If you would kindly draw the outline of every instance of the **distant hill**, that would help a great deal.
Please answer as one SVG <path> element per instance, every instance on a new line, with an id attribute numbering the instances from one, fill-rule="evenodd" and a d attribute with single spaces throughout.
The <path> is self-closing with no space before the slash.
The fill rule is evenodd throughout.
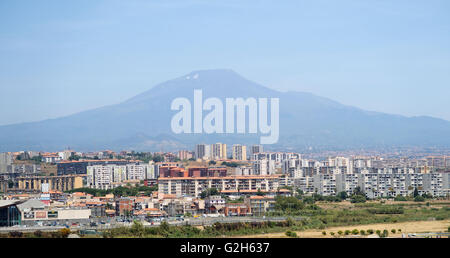
<path id="1" fill-rule="evenodd" d="M 192 103 L 194 89 L 202 89 L 204 98 L 217 97 L 223 100 L 227 97 L 276 97 L 280 98 L 280 138 L 278 144 L 268 147 L 274 149 L 297 150 L 301 151 L 311 146 L 317 148 L 373 148 L 383 146 L 435 146 L 446 147 L 450 146 L 450 121 L 429 117 L 410 117 L 365 111 L 354 107 L 343 105 L 335 101 L 304 92 L 281 92 L 270 89 L 248 80 L 231 70 L 205 70 L 195 71 L 180 77 L 157 85 L 149 90 L 122 103 L 91 110 L 60 118 L 37 122 L 0 126 L 0 152 L 26 150 L 60 150 L 68 146 L 75 149 L 85 151 L 107 149 L 120 150 L 124 149 L 142 151 L 168 151 L 184 148 L 192 148 L 195 143 L 212 143 L 216 142 L 254 144 L 259 143 L 259 136 L 252 134 L 239 135 L 215 134 L 205 135 L 173 134 L 169 123 L 176 112 L 169 109 L 172 100 L 177 97 L 190 98 Z"/>

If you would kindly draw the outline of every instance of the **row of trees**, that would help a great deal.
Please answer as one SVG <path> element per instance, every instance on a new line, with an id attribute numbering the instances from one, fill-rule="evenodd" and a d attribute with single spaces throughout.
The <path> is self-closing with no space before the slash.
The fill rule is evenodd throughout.
<path id="1" fill-rule="evenodd" d="M 93 195 L 94 196 L 103 196 L 107 194 L 113 194 L 116 196 L 135 196 L 139 194 L 141 194 L 145 196 L 151 196 L 152 192 L 159 190 L 157 185 L 154 186 L 149 186 L 125 187 L 121 186 L 113 189 L 104 190 L 100 189 L 86 188 L 80 188 L 67 191 L 69 193 L 78 192 L 82 192 Z"/>
<path id="2" fill-rule="evenodd" d="M 309 204 L 313 204 L 318 201 L 336 202 L 340 202 L 346 200 L 350 198 L 351 203 L 361 203 L 366 201 L 366 197 L 363 191 L 361 191 L 360 187 L 356 187 L 354 191 L 351 196 L 348 196 L 347 192 L 343 191 L 338 193 L 334 196 L 326 196 L 320 195 L 316 193 L 311 196 L 305 196 L 302 190 L 301 189 L 297 189 L 296 197 L 304 202 Z"/>

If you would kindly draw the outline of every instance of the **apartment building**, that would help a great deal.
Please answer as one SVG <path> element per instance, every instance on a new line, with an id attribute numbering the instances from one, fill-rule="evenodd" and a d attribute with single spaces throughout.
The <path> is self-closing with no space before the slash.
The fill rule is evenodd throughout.
<path id="1" fill-rule="evenodd" d="M 333 196 L 337 194 L 336 189 L 337 191 L 336 179 L 336 175 L 330 174 L 317 174 L 313 176 L 314 178 L 314 182 L 313 182 L 315 189 L 315 191 L 316 189 L 318 194 L 325 196 Z"/>
<path id="2" fill-rule="evenodd" d="M 200 197 L 201 192 L 214 187 L 224 194 L 236 194 L 255 193 L 259 190 L 263 192 L 276 192 L 279 186 L 279 175 L 265 175 L 263 176 L 237 176 L 215 177 L 187 177 L 165 178 L 162 177 L 158 179 L 158 183 L 159 187 L 158 192 L 162 194 L 173 194 L 179 197 L 183 196 Z"/>
<path id="3" fill-rule="evenodd" d="M 210 159 L 211 150 L 211 146 L 206 144 L 197 144 L 195 148 L 195 158 L 197 159 L 201 159 L 206 160 Z"/>
<path id="4" fill-rule="evenodd" d="M 155 171 L 155 167 L 153 165 L 145 164 L 128 164 L 126 165 L 96 165 L 87 167 L 87 186 L 92 188 L 101 189 L 110 189 L 115 187 L 121 183 L 125 181 L 137 181 L 151 179 L 156 179 Z"/>
<path id="5" fill-rule="evenodd" d="M 359 182 L 360 174 L 338 174 L 335 176 L 336 180 L 336 187 L 337 193 L 344 192 L 346 192 L 348 196 L 352 195 L 355 189 L 359 186 Z"/>
<path id="6" fill-rule="evenodd" d="M 265 160 L 258 160 L 252 161 L 253 165 L 253 169 L 254 175 L 270 175 L 275 173 L 276 171 L 275 165 L 275 161 L 271 160 L 267 160 L 263 159 Z"/>
<path id="7" fill-rule="evenodd" d="M 12 187 L 7 184 L 0 184 L 0 191 L 5 192 L 21 191 L 28 192 L 40 192 L 43 184 L 49 184 L 49 190 L 60 191 L 66 191 L 83 187 L 83 180 L 84 176 L 80 175 L 67 175 L 65 176 L 36 176 L 18 177 L 14 179 Z"/>
<path id="8" fill-rule="evenodd" d="M 194 158 L 195 154 L 190 151 L 184 150 L 182 150 L 178 152 L 178 155 L 177 155 L 180 160 L 188 160 L 192 158 Z"/>
<path id="9" fill-rule="evenodd" d="M 263 146 L 261 145 L 252 145 L 251 148 L 251 152 L 252 156 L 254 154 L 262 153 L 263 151 Z"/>
<path id="10" fill-rule="evenodd" d="M 226 160 L 227 158 L 227 145 L 221 143 L 211 144 L 211 154 L 210 156 L 212 160 Z"/>
<path id="11" fill-rule="evenodd" d="M 252 197 L 246 199 L 245 202 L 249 204 L 251 211 L 253 216 L 264 216 L 266 212 L 272 211 L 275 209 L 275 205 L 276 201 L 274 196 L 250 196 Z"/>
<path id="12" fill-rule="evenodd" d="M 310 176 L 305 176 L 296 178 L 293 179 L 294 183 L 294 187 L 297 189 L 299 189 L 305 194 L 312 194 L 316 192 L 315 190 L 314 181 L 314 177 Z"/>
<path id="13" fill-rule="evenodd" d="M 237 144 L 232 146 L 232 156 L 233 160 L 247 161 L 247 157 L 246 146 Z"/>

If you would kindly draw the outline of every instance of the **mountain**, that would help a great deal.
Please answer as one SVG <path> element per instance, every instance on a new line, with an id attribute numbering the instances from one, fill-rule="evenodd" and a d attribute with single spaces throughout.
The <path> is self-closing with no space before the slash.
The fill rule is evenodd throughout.
<path id="1" fill-rule="evenodd" d="M 194 89 L 203 89 L 203 98 L 216 97 L 225 102 L 226 97 L 238 98 L 259 97 L 280 98 L 280 137 L 278 143 L 267 147 L 274 149 L 301 150 L 311 147 L 318 148 L 370 148 L 394 146 L 430 146 L 446 147 L 450 146 L 450 121 L 428 117 L 408 117 L 368 111 L 344 105 L 332 100 L 303 92 L 281 92 L 270 89 L 248 80 L 231 70 L 203 70 L 193 72 L 175 79 L 159 84 L 149 90 L 122 103 L 91 110 L 60 118 L 28 123 L 0 126 L 0 151 L 39 150 L 53 151 L 69 147 L 83 151 L 107 149 L 119 150 L 124 149 L 142 151 L 168 151 L 184 148 L 192 148 L 195 143 L 211 143 L 216 142 L 254 144 L 259 143 L 259 135 L 249 134 L 173 134 L 171 128 L 171 119 L 177 112 L 170 109 L 172 100 L 178 97 L 189 98 L 193 104 Z"/>

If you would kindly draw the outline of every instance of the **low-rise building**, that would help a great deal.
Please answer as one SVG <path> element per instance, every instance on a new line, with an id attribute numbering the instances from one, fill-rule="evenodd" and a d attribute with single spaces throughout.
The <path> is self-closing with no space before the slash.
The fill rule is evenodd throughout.
<path id="1" fill-rule="evenodd" d="M 275 200 L 274 196 L 251 196 L 250 198 L 246 199 L 246 202 L 249 206 L 251 210 L 252 215 L 255 216 L 262 216 L 266 213 L 274 210 L 276 201 Z"/>

